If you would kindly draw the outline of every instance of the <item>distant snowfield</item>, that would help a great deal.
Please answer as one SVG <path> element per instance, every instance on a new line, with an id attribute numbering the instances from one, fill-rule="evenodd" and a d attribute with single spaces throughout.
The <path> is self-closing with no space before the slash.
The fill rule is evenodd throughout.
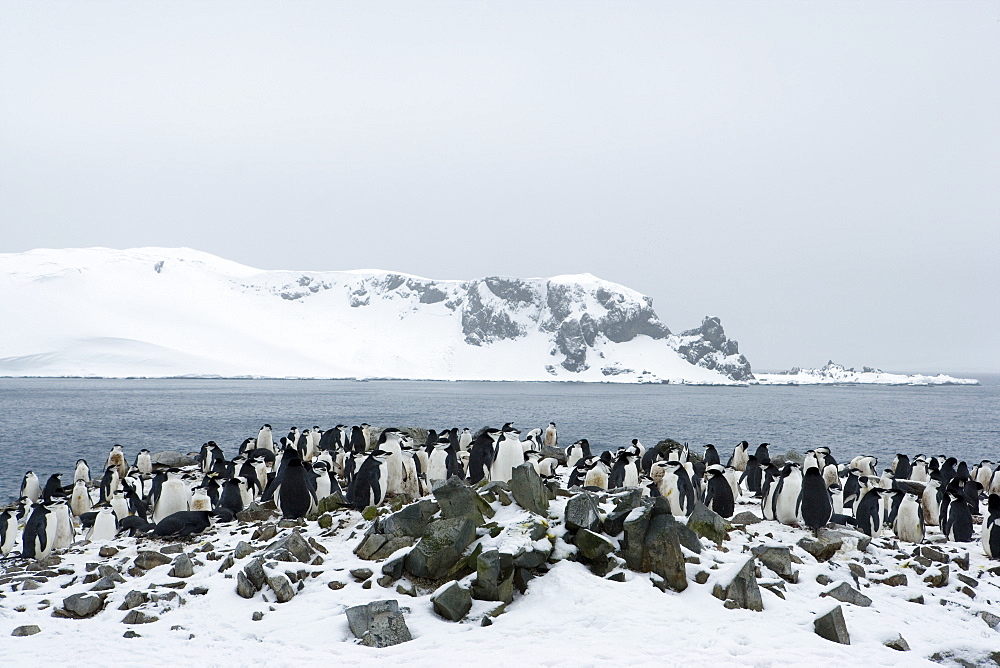
<path id="1" fill-rule="evenodd" d="M 626 383 L 745 384 L 722 370 L 746 363 L 731 341 L 715 351 L 709 343 L 694 364 L 679 353 L 699 337 L 669 334 L 652 311 L 650 300 L 637 292 L 587 274 L 546 279 L 479 279 L 475 281 L 438 281 L 378 270 L 334 272 L 263 271 L 191 249 L 148 248 L 125 250 L 92 248 L 35 251 L 0 255 L 0 304 L 17 320 L 0 331 L 0 375 L 20 377 L 230 377 L 619 382 Z M 935 384 L 977 382 L 945 377 L 856 374 L 832 381 L 831 376 L 804 371 L 793 376 L 765 373 L 757 379 L 764 384 L 858 382 Z"/>
<path id="2" fill-rule="evenodd" d="M 889 373 L 876 369 L 866 369 L 860 372 L 836 364 L 831 361 L 820 369 L 797 369 L 784 373 L 755 373 L 756 380 L 763 385 L 847 384 L 910 385 L 979 385 L 979 380 L 958 378 L 942 374 L 932 375 L 914 374 L 910 375 Z"/>

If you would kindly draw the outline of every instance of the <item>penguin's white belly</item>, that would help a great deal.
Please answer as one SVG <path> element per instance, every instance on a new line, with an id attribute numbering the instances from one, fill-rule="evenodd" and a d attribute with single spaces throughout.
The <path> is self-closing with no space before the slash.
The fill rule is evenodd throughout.
<path id="1" fill-rule="evenodd" d="M 153 518 L 153 522 L 157 523 L 166 517 L 174 513 L 188 510 L 188 493 L 186 485 L 180 481 L 175 481 L 167 480 L 162 483 L 160 494 L 154 509 Z"/>
<path id="2" fill-rule="evenodd" d="M 796 511 L 796 506 L 801 488 L 801 480 L 790 480 L 786 479 L 780 494 L 776 500 L 775 513 L 775 519 L 780 522 L 787 525 L 794 525 L 798 523 L 798 519 Z"/>

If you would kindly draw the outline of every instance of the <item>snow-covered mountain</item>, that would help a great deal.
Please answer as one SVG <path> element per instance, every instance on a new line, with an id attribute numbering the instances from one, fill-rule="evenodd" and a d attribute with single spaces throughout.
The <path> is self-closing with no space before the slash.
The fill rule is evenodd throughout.
<path id="1" fill-rule="evenodd" d="M 535 279 L 489 277 L 468 281 L 434 280 L 379 270 L 333 272 L 263 271 L 190 249 L 147 248 L 126 250 L 91 248 L 0 254 L 0 299 L 7 317 L 0 339 L 0 376 L 226 376 L 655 382 L 722 384 L 754 381 L 749 362 L 724 332 L 718 318 L 706 318 L 700 327 L 674 335 L 654 312 L 650 297 L 588 274 Z"/>

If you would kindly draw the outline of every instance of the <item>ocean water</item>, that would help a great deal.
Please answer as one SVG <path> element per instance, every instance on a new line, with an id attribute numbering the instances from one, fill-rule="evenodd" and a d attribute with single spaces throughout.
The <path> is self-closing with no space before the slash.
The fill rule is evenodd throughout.
<path id="1" fill-rule="evenodd" d="M 857 454 L 873 454 L 886 465 L 897 452 L 953 455 L 974 464 L 985 458 L 1000 462 L 1000 375 L 977 375 L 982 385 L 929 387 L 840 386 L 708 387 L 665 385 L 381 381 L 225 380 L 0 379 L 0 502 L 15 498 L 24 472 L 33 469 L 43 483 L 51 473 L 60 472 L 68 485 L 78 458 L 87 459 L 96 477 L 112 444 L 121 443 L 130 462 L 139 449 L 195 451 L 207 440 L 215 440 L 230 457 L 244 438 L 255 435 L 262 424 L 269 423 L 280 436 L 292 426 L 329 428 L 337 424 L 436 428 L 498 426 L 511 421 L 523 431 L 555 421 L 562 446 L 585 436 L 597 451 L 626 445 L 635 437 L 648 446 L 667 436 L 691 444 L 693 450 L 711 442 L 726 454 L 741 440 L 772 443 L 772 452 L 800 451 L 825 444 L 841 462 Z"/>

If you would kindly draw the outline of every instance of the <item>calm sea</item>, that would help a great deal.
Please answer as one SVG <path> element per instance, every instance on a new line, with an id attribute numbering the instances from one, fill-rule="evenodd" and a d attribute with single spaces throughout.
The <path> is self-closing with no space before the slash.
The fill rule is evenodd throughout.
<path id="1" fill-rule="evenodd" d="M 667 436 L 699 448 L 710 442 L 726 453 L 740 440 L 772 443 L 772 452 L 803 451 L 818 445 L 828 445 L 839 461 L 861 453 L 877 455 L 886 464 L 896 452 L 954 455 L 971 463 L 1000 457 L 1000 375 L 978 375 L 980 386 L 908 387 L 846 386 L 753 387 L 704 387 L 664 385 L 378 381 L 208 380 L 0 379 L 0 502 L 16 497 L 24 471 L 35 470 L 43 483 L 51 473 L 60 472 L 68 485 L 77 459 L 87 458 L 94 476 L 101 470 L 111 444 L 122 443 L 130 462 L 139 449 L 193 451 L 213 439 L 231 456 L 245 437 L 255 435 L 261 424 L 270 423 L 278 436 L 292 426 L 328 428 L 338 423 L 429 428 L 499 426 L 511 420 L 522 431 L 556 421 L 563 446 L 585 436 L 598 449 L 616 448 L 637 437 L 648 446 Z"/>

